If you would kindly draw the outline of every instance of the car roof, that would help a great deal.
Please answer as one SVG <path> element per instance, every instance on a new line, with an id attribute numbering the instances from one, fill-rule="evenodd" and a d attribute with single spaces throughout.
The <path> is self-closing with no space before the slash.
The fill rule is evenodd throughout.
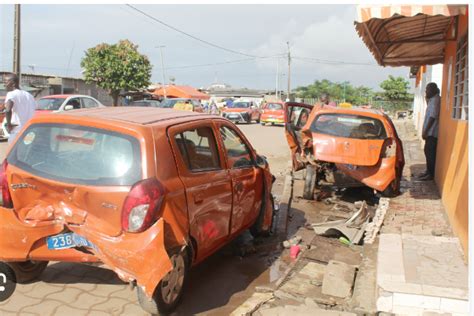
<path id="1" fill-rule="evenodd" d="M 52 98 L 60 98 L 77 97 L 87 97 L 92 98 L 91 96 L 76 94 L 58 94 L 54 95 L 50 95 L 42 97 L 41 98 L 41 99 Z"/>
<path id="2" fill-rule="evenodd" d="M 72 111 L 50 114 L 55 116 L 60 115 L 66 117 L 85 117 L 107 121 L 120 121 L 142 125 L 146 125 L 165 121 L 178 120 L 184 118 L 192 119 L 201 118 L 216 118 L 216 115 L 209 115 L 188 111 L 181 111 L 177 110 L 152 107 L 138 107 L 128 106 L 126 107 L 108 107 L 100 108 L 80 109 Z"/>
<path id="3" fill-rule="evenodd" d="M 384 113 L 379 110 L 374 109 L 358 108 L 353 107 L 351 108 L 343 108 L 337 107 L 335 108 L 324 108 L 317 112 L 321 112 L 332 113 L 349 114 L 358 115 L 384 116 Z"/>

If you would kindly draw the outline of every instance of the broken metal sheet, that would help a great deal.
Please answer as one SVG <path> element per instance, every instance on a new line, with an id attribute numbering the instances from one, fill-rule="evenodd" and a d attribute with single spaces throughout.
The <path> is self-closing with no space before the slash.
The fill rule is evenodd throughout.
<path id="1" fill-rule="evenodd" d="M 365 228 L 370 219 L 370 213 L 368 212 L 367 205 L 365 201 L 363 201 L 358 211 L 353 214 L 349 219 L 345 220 L 340 220 L 321 223 L 312 224 L 313 228 L 317 235 L 329 236 L 341 234 L 348 238 L 353 244 L 358 244 L 362 240 L 365 230 Z"/>

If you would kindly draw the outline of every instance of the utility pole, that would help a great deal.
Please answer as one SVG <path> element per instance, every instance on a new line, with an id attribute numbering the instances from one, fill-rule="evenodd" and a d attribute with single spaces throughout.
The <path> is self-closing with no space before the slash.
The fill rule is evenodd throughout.
<path id="1" fill-rule="evenodd" d="M 275 95 L 275 96 L 278 101 L 279 97 L 279 75 L 280 77 L 279 72 L 279 57 L 277 57 L 277 65 L 276 78 Z"/>
<path id="2" fill-rule="evenodd" d="M 165 71 L 164 66 L 163 55 L 162 48 L 167 47 L 163 45 L 161 45 L 156 47 L 160 49 L 161 64 L 162 66 L 162 71 L 163 87 L 163 91 L 164 99 L 168 98 L 167 97 L 166 90 L 166 86 Z"/>
<path id="3" fill-rule="evenodd" d="M 290 48 L 289 41 L 287 41 L 288 53 L 288 80 L 287 97 L 287 101 L 290 101 L 290 87 L 291 79 L 291 61 Z"/>
<path id="4" fill-rule="evenodd" d="M 13 64 L 13 73 L 14 73 L 19 77 L 20 83 L 21 81 L 21 77 L 20 79 L 21 73 L 21 61 L 20 56 L 21 58 L 20 50 L 21 44 L 21 40 L 20 36 L 21 32 L 20 25 L 21 27 L 21 19 L 20 10 L 21 12 L 20 4 L 15 4 L 14 19 L 14 41 Z"/>

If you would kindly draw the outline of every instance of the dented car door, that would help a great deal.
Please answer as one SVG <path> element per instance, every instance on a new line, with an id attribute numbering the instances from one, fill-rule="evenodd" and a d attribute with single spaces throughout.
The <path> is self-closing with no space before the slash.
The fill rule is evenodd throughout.
<path id="1" fill-rule="evenodd" d="M 307 160 L 305 159 L 306 155 L 310 153 L 306 147 L 305 141 L 307 137 L 304 137 L 303 129 L 307 123 L 310 114 L 313 108 L 311 105 L 300 103 L 285 103 L 284 107 L 285 117 L 285 134 L 291 151 L 293 170 L 297 171 L 303 169 Z"/>

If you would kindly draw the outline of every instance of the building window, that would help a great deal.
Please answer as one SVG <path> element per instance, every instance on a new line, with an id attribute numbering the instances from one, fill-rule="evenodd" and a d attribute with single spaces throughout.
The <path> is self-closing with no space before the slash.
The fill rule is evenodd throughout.
<path id="1" fill-rule="evenodd" d="M 468 38 L 467 34 L 462 37 L 458 43 L 456 53 L 455 75 L 454 82 L 454 97 L 453 110 L 452 115 L 453 119 L 468 120 Z"/>

